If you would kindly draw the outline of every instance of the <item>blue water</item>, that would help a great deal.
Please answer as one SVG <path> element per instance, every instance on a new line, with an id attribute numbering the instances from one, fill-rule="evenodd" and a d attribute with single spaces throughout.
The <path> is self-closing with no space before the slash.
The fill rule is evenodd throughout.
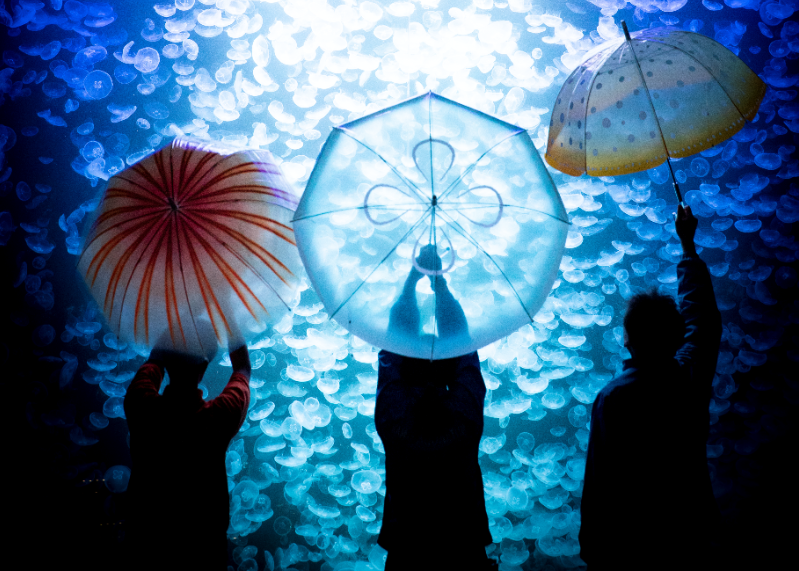
<path id="1" fill-rule="evenodd" d="M 569 72 L 590 48 L 619 34 L 622 18 L 633 30 L 668 24 L 707 35 L 729 47 L 770 85 L 758 116 L 726 143 L 672 164 L 687 202 L 701 221 L 697 241 L 712 273 L 725 325 L 713 393 L 708 458 L 718 501 L 734 510 L 738 497 L 736 478 L 752 469 L 747 459 L 782 432 L 792 393 L 786 373 L 799 359 L 795 334 L 799 196 L 796 134 L 799 130 L 796 60 L 799 55 L 799 25 L 792 17 L 797 2 L 639 0 L 618 11 L 613 0 L 549 2 L 479 0 L 467 8 L 463 2 L 250 2 L 246 0 L 178 0 L 155 6 L 51 0 L 43 4 L 19 3 L 12 15 L 0 13 L 3 40 L 0 193 L 0 240 L 8 265 L 2 274 L 13 288 L 5 327 L 41 359 L 60 368 L 48 386 L 61 405 L 54 410 L 34 409 L 37 421 L 51 427 L 106 474 L 108 494 L 123 494 L 129 478 L 122 397 L 142 357 L 113 336 L 74 268 L 87 227 L 109 177 L 181 134 L 270 149 L 300 193 L 331 128 L 430 89 L 525 128 L 543 155 L 552 103 Z M 507 569 L 579 566 L 577 534 L 591 403 L 624 359 L 621 324 L 625 302 L 639 287 L 654 287 L 674 293 L 679 250 L 670 218 L 677 204 L 664 166 L 621 177 L 575 178 L 551 170 L 572 223 L 555 287 L 533 322 L 479 352 L 487 387 L 485 436 L 480 459 L 494 544 L 487 549 Z M 377 348 L 349 335 L 329 317 L 312 289 L 304 289 L 291 313 L 253 342 L 252 410 L 227 455 L 235 568 L 264 570 L 309 560 L 324 569 L 382 569 L 384 552 L 374 544 L 381 525 L 384 454 L 373 424 Z M 210 368 L 202 387 L 210 398 L 219 393 L 231 370 L 224 356 Z M 75 462 L 68 471 L 76 481 L 86 477 L 87 463 Z"/>

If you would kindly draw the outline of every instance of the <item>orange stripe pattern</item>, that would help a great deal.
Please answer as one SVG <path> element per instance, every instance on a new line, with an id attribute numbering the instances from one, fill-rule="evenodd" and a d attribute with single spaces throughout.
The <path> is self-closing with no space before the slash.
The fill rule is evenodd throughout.
<path id="1" fill-rule="evenodd" d="M 166 332 L 177 350 L 206 355 L 208 343 L 197 329 L 201 322 L 210 322 L 218 344 L 225 346 L 233 333 L 250 337 L 284 315 L 295 295 L 301 264 L 291 223 L 299 199 L 267 150 L 238 150 L 216 143 L 176 138 L 171 144 L 111 178 L 77 266 L 98 304 L 103 310 L 113 331 L 122 339 L 149 348 Z"/>

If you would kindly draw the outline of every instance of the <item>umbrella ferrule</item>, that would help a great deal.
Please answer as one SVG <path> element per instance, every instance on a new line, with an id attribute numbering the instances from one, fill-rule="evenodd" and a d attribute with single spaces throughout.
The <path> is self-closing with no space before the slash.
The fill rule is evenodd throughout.
<path id="1" fill-rule="evenodd" d="M 631 41 L 631 37 L 625 21 L 623 19 L 622 22 L 621 22 L 625 37 L 627 41 Z"/>
<path id="2" fill-rule="evenodd" d="M 434 194 L 432 197 L 432 205 L 433 207 L 437 206 L 437 196 Z"/>

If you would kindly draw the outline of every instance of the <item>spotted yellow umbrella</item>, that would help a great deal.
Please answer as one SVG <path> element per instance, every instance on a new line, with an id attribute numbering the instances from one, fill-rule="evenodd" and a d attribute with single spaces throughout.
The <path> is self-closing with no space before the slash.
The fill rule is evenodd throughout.
<path id="1" fill-rule="evenodd" d="M 734 54 L 718 43 L 702 35 L 669 27 L 642 30 L 631 34 L 623 21 L 624 37 L 608 42 L 589 54 L 564 83 L 553 110 L 545 159 L 554 168 L 571 175 L 610 176 L 637 172 L 655 167 L 672 158 L 686 157 L 716 145 L 732 136 L 756 115 L 767 86 Z M 669 162 L 674 188 L 680 203 L 682 199 Z"/>

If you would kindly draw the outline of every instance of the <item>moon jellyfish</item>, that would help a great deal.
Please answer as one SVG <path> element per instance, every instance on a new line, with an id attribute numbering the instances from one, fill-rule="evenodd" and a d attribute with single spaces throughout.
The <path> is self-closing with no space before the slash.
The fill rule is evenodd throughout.
<path id="1" fill-rule="evenodd" d="M 736 221 L 734 225 L 736 229 L 743 233 L 751 233 L 755 232 L 761 228 L 762 224 L 761 220 L 753 219 L 745 219 Z"/>
<path id="2" fill-rule="evenodd" d="M 797 271 L 789 266 L 782 266 L 775 273 L 775 282 L 780 288 L 787 289 L 796 285 L 797 281 Z"/>
<path id="3" fill-rule="evenodd" d="M 44 324 L 38 327 L 37 327 L 33 334 L 33 343 L 39 347 L 44 347 L 52 343 L 55 337 L 55 330 L 50 324 Z"/>
<path id="4" fill-rule="evenodd" d="M 85 48 L 76 53 L 72 61 L 73 67 L 83 68 L 81 69 L 91 70 L 94 64 L 101 61 L 107 57 L 107 50 L 103 47 L 98 45 L 94 45 Z"/>
<path id="5" fill-rule="evenodd" d="M 113 493 L 121 493 L 126 491 L 127 489 L 131 473 L 131 469 L 126 466 L 122 465 L 116 465 L 109 468 L 105 473 L 104 480 L 106 487 Z"/>
<path id="6" fill-rule="evenodd" d="M 782 160 L 779 154 L 762 152 L 754 157 L 755 164 L 760 167 L 767 170 L 776 170 L 780 168 Z"/>
<path id="7" fill-rule="evenodd" d="M 382 478 L 378 473 L 372 470 L 362 470 L 353 474 L 351 481 L 351 485 L 354 490 L 366 494 L 376 492 L 380 487 L 382 483 Z"/>
<path id="8" fill-rule="evenodd" d="M 115 67 L 114 71 L 114 75 L 120 84 L 128 84 L 135 80 L 138 75 L 130 65 L 120 64 Z"/>
<path id="9" fill-rule="evenodd" d="M 253 508 L 258 497 L 259 493 L 258 487 L 252 480 L 243 480 L 236 485 L 231 494 L 233 498 L 239 497 L 241 504 L 241 508 L 247 510 Z"/>
<path id="10" fill-rule="evenodd" d="M 702 158 L 696 158 L 692 160 L 690 167 L 693 174 L 699 177 L 705 177 L 710 171 L 710 164 L 706 159 Z"/>
<path id="11" fill-rule="evenodd" d="M 25 202 L 29 200 L 32 196 L 32 192 L 30 187 L 25 181 L 21 181 L 16 184 L 15 191 L 17 196 L 20 201 Z"/>
<path id="12" fill-rule="evenodd" d="M 160 54 L 153 48 L 147 47 L 139 50 L 136 55 L 134 66 L 137 70 L 143 73 L 149 73 L 155 70 L 158 66 L 160 62 Z"/>
<path id="13" fill-rule="evenodd" d="M 155 119 L 166 119 L 169 115 L 169 111 L 167 107 L 163 104 L 159 102 L 152 102 L 144 105 L 144 110 L 146 114 Z"/>
<path id="14" fill-rule="evenodd" d="M 534 448 L 535 444 L 535 437 L 531 434 L 527 432 L 522 432 L 516 437 L 516 442 L 520 449 L 525 452 L 530 452 Z"/>
<path id="15" fill-rule="evenodd" d="M 285 536 L 291 531 L 292 527 L 292 522 L 286 516 L 281 516 L 276 518 L 273 524 L 273 528 L 276 533 L 281 536 Z"/>
<path id="16" fill-rule="evenodd" d="M 110 420 L 100 413 L 96 412 L 92 412 L 89 416 L 89 421 L 94 429 L 100 430 L 108 426 Z"/>
<path id="17" fill-rule="evenodd" d="M 109 74 L 100 70 L 96 70 L 89 73 L 85 78 L 83 84 L 84 88 L 91 99 L 99 100 L 108 96 L 113 88 L 113 82 Z"/>

